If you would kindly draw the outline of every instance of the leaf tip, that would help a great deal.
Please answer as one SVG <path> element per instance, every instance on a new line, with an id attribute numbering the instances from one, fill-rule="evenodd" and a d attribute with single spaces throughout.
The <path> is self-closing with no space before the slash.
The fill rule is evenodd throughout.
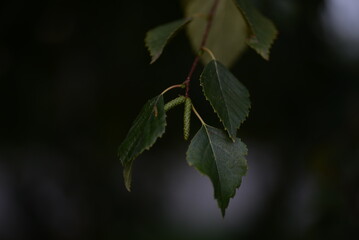
<path id="1" fill-rule="evenodd" d="M 172 22 L 162 25 L 156 27 L 152 29 L 147 32 L 144 41 L 145 41 L 145 45 L 147 48 L 150 54 L 151 58 L 150 64 L 152 64 L 161 56 L 164 49 L 168 43 L 177 33 L 179 31 L 187 24 L 193 19 L 189 18 L 186 18 L 188 19 L 183 19 Z"/>
<path id="2" fill-rule="evenodd" d="M 125 181 L 125 186 L 127 191 L 130 192 L 131 192 L 131 184 Z"/>
<path id="3" fill-rule="evenodd" d="M 156 53 L 156 51 L 151 47 L 150 38 L 151 38 L 150 35 L 151 30 L 147 32 L 145 39 L 145 45 L 148 51 L 151 58 L 150 64 L 152 64 L 157 61 L 160 56 L 162 53 L 162 51 Z"/>
<path id="4" fill-rule="evenodd" d="M 221 208 L 221 212 L 223 219 L 225 216 L 225 214 L 226 208 Z"/>
<path id="5" fill-rule="evenodd" d="M 131 192 L 131 187 L 132 171 L 132 164 L 126 165 L 128 164 L 124 165 L 123 175 L 124 179 L 125 186 L 127 190 L 127 191 Z"/>
<path id="6" fill-rule="evenodd" d="M 157 54 L 153 55 L 149 49 L 151 57 L 150 65 L 151 64 L 152 64 L 157 61 L 162 53 L 163 52 L 161 52 Z"/>

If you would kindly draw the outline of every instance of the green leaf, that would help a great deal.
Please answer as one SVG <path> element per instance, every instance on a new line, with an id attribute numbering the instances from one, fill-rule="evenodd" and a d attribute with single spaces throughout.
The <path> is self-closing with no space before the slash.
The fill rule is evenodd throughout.
<path id="1" fill-rule="evenodd" d="M 155 62 L 160 56 L 162 53 L 164 48 L 172 37 L 174 37 L 178 31 L 182 29 L 182 28 L 192 20 L 189 18 L 185 19 L 183 19 L 168 23 L 157 27 L 147 32 L 147 34 L 145 38 L 145 43 L 149 51 L 152 58 L 151 63 L 151 64 Z"/>
<path id="2" fill-rule="evenodd" d="M 271 46 L 276 38 L 278 32 L 274 24 L 267 18 L 262 15 L 249 0 L 234 0 L 238 8 L 245 18 L 248 23 L 250 27 L 251 35 L 247 41 L 248 45 L 252 48 L 265 59 L 268 60 Z"/>
<path id="3" fill-rule="evenodd" d="M 164 109 L 164 103 L 163 96 L 159 95 L 151 99 L 145 104 L 140 113 L 135 120 L 132 125 L 125 139 L 122 143 L 119 148 L 118 155 L 124 168 L 123 174 L 124 176 L 125 185 L 128 191 L 130 191 L 131 184 L 132 166 L 133 160 L 140 154 L 145 150 L 147 150 L 156 142 L 157 138 L 161 137 L 165 131 L 166 121 L 166 115 Z"/>
<path id="4" fill-rule="evenodd" d="M 211 28 L 206 45 L 214 54 L 218 60 L 228 67 L 231 66 L 246 47 L 246 41 L 248 34 L 248 26 L 241 13 L 239 13 L 233 1 L 231 0 L 221 0 L 218 5 L 215 17 L 214 16 Z M 192 46 L 195 52 L 198 52 L 199 50 L 207 22 L 207 18 L 214 1 L 210 0 L 188 0 L 182 2 L 184 7 L 185 17 L 194 17 L 192 22 L 187 27 L 187 32 Z M 201 59 L 205 65 L 212 59 L 208 54 L 203 54 Z"/>
<path id="5" fill-rule="evenodd" d="M 245 156 L 247 153 L 247 146 L 238 138 L 233 143 L 223 131 L 207 125 L 203 125 L 192 140 L 187 153 L 187 160 L 190 166 L 194 166 L 199 171 L 210 178 L 214 187 L 214 195 L 222 212 L 223 216 L 231 198 L 235 195 L 236 189 L 240 186 L 242 178 L 246 173 L 247 169 L 247 163 Z"/>
<path id="6" fill-rule="evenodd" d="M 206 98 L 211 104 L 224 126 L 232 140 L 234 141 L 236 137 L 236 133 L 242 122 L 245 120 L 249 113 L 250 105 L 249 93 L 245 86 L 238 81 L 234 75 L 219 62 L 215 60 L 213 60 L 207 64 L 200 77 L 200 81 Z"/>

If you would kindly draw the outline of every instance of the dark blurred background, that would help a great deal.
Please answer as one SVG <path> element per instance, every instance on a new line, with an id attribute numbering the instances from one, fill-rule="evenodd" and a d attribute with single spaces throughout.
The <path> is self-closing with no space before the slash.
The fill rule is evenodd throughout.
<path id="1" fill-rule="evenodd" d="M 188 143 L 182 140 L 180 109 L 172 111 L 168 118 L 167 132 L 152 149 L 139 157 L 134 164 L 133 189 L 130 194 L 125 190 L 122 178 L 122 168 L 116 156 L 118 147 L 143 104 L 169 86 L 183 81 L 193 60 L 193 55 L 184 32 L 172 41 L 158 62 L 150 66 L 150 59 L 143 43 L 146 30 L 182 17 L 179 1 L 158 0 L 152 1 L 91 0 L 87 1 L 36 1 L 14 0 L 0 2 L 0 84 L 1 119 L 0 142 L 0 239 L 272 239 L 357 239 L 359 226 L 359 2 L 355 0 L 267 0 L 255 1 L 258 7 L 276 23 L 280 33 L 273 47 L 270 61 L 266 62 L 251 50 L 247 50 L 231 71 L 247 86 L 251 94 L 252 106 L 250 116 L 238 133 L 247 144 L 249 171 L 223 219 L 213 197 L 212 186 L 208 179 L 186 165 L 185 154 Z M 199 95 L 200 89 L 194 85 L 194 103 L 211 125 L 219 125 L 210 107 Z M 192 137 L 199 126 L 197 120 L 193 119 Z M 201 66 L 196 73 L 196 78 L 200 75 Z"/>

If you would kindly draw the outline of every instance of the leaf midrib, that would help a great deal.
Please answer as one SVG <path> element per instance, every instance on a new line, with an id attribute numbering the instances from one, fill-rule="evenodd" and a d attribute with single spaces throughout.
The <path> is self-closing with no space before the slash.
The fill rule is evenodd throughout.
<path id="1" fill-rule="evenodd" d="M 219 170 L 217 162 L 216 160 L 217 158 L 214 150 L 213 149 L 212 145 L 213 145 L 212 141 L 210 137 L 210 135 L 208 131 L 208 127 L 207 125 L 203 125 L 204 129 L 205 128 L 208 140 L 209 141 L 211 150 L 214 157 L 216 168 L 218 176 L 220 192 L 221 200 L 222 205 L 223 203 L 223 196 L 222 187 L 221 182 L 222 184 L 222 180 L 221 176 L 222 176 L 220 173 L 220 168 Z M 221 208 L 223 207 L 221 206 L 220 206 Z"/>
<path id="2" fill-rule="evenodd" d="M 232 128 L 233 128 L 232 123 L 230 119 L 227 103 L 225 96 L 223 93 L 223 90 L 222 85 L 220 79 L 218 67 L 218 65 L 217 61 L 214 60 L 214 61 L 216 72 L 217 77 L 220 89 L 221 90 L 220 93 L 223 99 L 225 107 L 227 117 L 230 129 L 228 129 L 229 133 L 232 139 L 232 132 L 231 134 Z"/>

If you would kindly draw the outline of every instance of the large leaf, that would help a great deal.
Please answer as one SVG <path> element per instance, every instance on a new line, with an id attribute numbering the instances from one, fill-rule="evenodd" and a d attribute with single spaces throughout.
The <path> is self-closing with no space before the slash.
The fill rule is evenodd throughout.
<path id="1" fill-rule="evenodd" d="M 157 60 L 160 56 L 162 53 L 164 48 L 172 37 L 181 29 L 192 20 L 188 17 L 187 19 L 183 19 L 168 23 L 157 27 L 149 31 L 148 32 L 145 39 L 145 43 L 149 51 L 152 58 L 151 63 L 151 64 Z"/>
<path id="2" fill-rule="evenodd" d="M 164 103 L 163 96 L 159 95 L 151 99 L 145 104 L 140 113 L 135 120 L 132 125 L 125 139 L 122 143 L 119 148 L 118 154 L 124 169 L 123 173 L 126 187 L 129 192 L 130 190 L 131 184 L 132 166 L 133 160 L 140 154 L 145 150 L 147 150 L 156 142 L 157 138 L 161 137 L 165 131 L 166 121 L 166 115 L 164 109 Z"/>
<path id="3" fill-rule="evenodd" d="M 248 28 L 246 22 L 243 17 L 237 9 L 233 1 L 231 0 L 221 0 L 218 5 L 216 13 L 214 17 L 211 29 L 208 36 L 206 47 L 212 51 L 218 60 L 220 60 L 224 65 L 228 66 L 232 65 L 237 58 L 243 51 L 246 47 L 246 41 L 248 34 Z M 192 46 L 195 52 L 199 51 L 199 49 L 203 36 L 207 22 L 207 17 L 213 4 L 214 0 L 187 0 L 182 2 L 184 7 L 185 17 L 194 17 L 193 21 L 187 26 L 187 32 Z M 204 54 L 201 58 L 205 65 L 212 59 L 208 54 Z"/>
<path id="4" fill-rule="evenodd" d="M 220 208 L 223 216 L 231 198 L 235 195 L 236 189 L 240 186 L 242 178 L 246 173 L 247 169 L 247 162 L 245 158 L 247 151 L 246 145 L 238 138 L 233 143 L 228 137 L 224 131 L 207 125 L 203 125 L 191 142 L 187 154 L 187 160 L 190 165 L 195 167 L 199 171 L 209 177 L 214 187 L 214 194 Z"/>
<path id="5" fill-rule="evenodd" d="M 243 121 L 245 120 L 249 113 L 250 105 L 249 93 L 245 86 L 238 81 L 234 75 L 219 62 L 215 60 L 213 60 L 207 64 L 200 77 L 201 84 L 206 98 L 211 104 L 214 110 L 218 115 L 229 135 L 234 141 L 236 137 L 237 130 Z"/>
<path id="6" fill-rule="evenodd" d="M 248 45 L 254 49 L 259 54 L 265 59 L 268 60 L 271 46 L 273 42 L 277 35 L 277 30 L 274 24 L 267 18 L 262 15 L 249 0 L 233 0 L 240 11 L 244 16 L 250 27 L 251 34 L 247 41 Z"/>

